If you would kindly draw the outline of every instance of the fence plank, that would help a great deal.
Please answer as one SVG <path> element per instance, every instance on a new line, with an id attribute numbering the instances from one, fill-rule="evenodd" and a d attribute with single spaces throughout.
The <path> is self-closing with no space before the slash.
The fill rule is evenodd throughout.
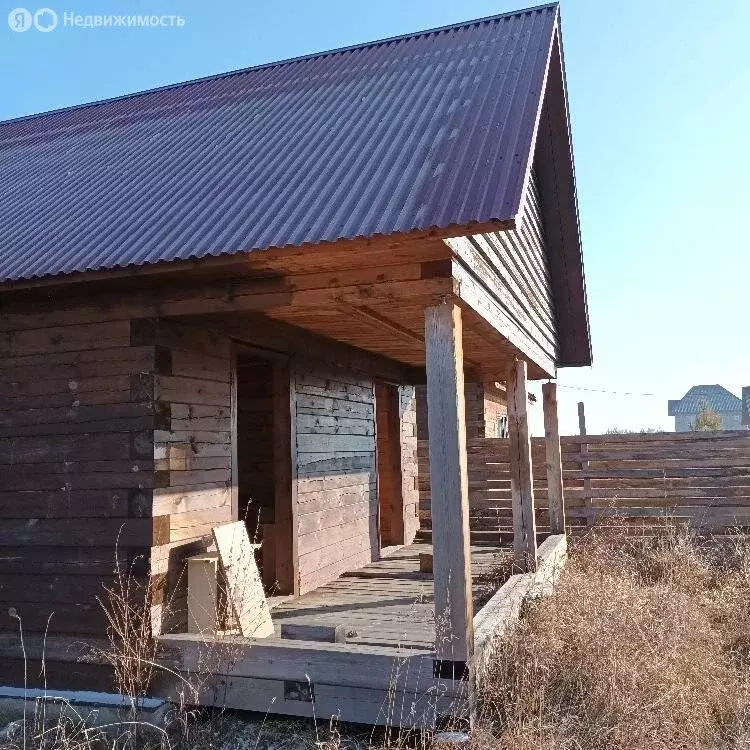
<path id="1" fill-rule="evenodd" d="M 720 533 L 734 526 L 750 526 L 750 431 L 728 432 L 561 436 L 563 480 L 568 521 L 575 531 L 603 519 L 619 518 L 624 526 L 659 529 L 667 522 L 690 523 L 704 531 Z M 473 538 L 479 539 L 492 530 L 507 535 L 512 529 L 509 439 L 497 438 L 472 439 L 468 444 L 469 514 Z M 531 442 L 534 493 L 540 504 L 549 498 L 544 438 L 533 438 Z M 430 526 L 430 481 L 422 469 L 419 480 L 420 517 L 425 528 Z M 549 532 L 549 512 L 539 506 L 536 510 L 537 527 L 543 533 Z M 425 466 L 426 442 L 419 442 L 420 469 Z"/>

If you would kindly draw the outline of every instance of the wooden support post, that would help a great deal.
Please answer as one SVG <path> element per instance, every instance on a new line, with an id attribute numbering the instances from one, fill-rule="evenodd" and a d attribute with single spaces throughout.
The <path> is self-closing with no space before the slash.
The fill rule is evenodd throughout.
<path id="1" fill-rule="evenodd" d="M 556 390 L 556 383 L 549 382 L 542 385 L 546 459 L 547 484 L 551 534 L 565 534 L 564 490 L 563 485 L 561 451 Z"/>
<path id="2" fill-rule="evenodd" d="M 517 360 L 509 368 L 507 384 L 508 417 L 512 506 L 514 530 L 514 546 L 515 564 L 521 571 L 532 572 L 536 570 L 536 529 L 530 435 L 528 421 L 527 364 L 522 360 Z"/>
<path id="3" fill-rule="evenodd" d="M 472 598 L 467 465 L 461 310 L 456 304 L 448 303 L 427 308 L 425 312 L 429 453 L 430 464 L 436 642 L 436 676 L 464 678 L 468 673 L 467 665 L 473 653 L 473 605 Z"/>

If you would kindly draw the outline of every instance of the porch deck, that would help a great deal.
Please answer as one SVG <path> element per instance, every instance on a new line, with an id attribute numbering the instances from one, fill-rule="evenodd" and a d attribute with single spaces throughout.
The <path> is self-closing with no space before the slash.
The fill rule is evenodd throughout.
<path id="1" fill-rule="evenodd" d="M 433 574 L 420 572 L 419 553 L 431 553 L 432 546 L 423 542 L 387 550 L 382 559 L 357 570 L 348 572 L 334 581 L 300 597 L 283 601 L 272 609 L 273 623 L 312 626 L 344 626 L 346 630 L 346 643 L 411 648 L 433 648 L 435 640 Z M 508 561 L 508 550 L 492 546 L 472 546 L 471 551 L 475 612 L 492 592 L 488 577 Z"/>
<path id="2" fill-rule="evenodd" d="M 435 675 L 433 575 L 419 571 L 419 554 L 433 549 L 430 544 L 414 544 L 390 550 L 381 560 L 341 576 L 337 580 L 300 597 L 281 602 L 271 610 L 274 623 L 313 626 L 343 625 L 346 630 L 345 642 L 325 642 L 274 637 L 255 639 L 232 636 L 206 636 L 184 633 L 161 636 L 161 663 L 170 669 L 157 694 L 172 698 L 184 690 L 184 684 L 200 685 L 199 704 L 296 716 L 339 717 L 343 720 L 375 724 L 434 726 L 445 716 L 461 715 L 467 710 L 467 682 Z M 473 546 L 472 553 L 473 594 L 477 605 L 489 599 L 497 585 L 493 572 L 508 564 L 508 549 L 488 546 Z M 180 677 L 174 684 L 168 675 Z"/>

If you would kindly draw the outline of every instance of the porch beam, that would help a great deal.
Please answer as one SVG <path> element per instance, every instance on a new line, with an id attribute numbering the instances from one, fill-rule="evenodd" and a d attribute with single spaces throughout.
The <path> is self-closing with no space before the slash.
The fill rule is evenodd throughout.
<path id="1" fill-rule="evenodd" d="M 546 461 L 547 483 L 551 534 L 565 534 L 565 520 L 564 495 L 559 427 L 556 387 L 555 383 L 549 382 L 542 385 Z"/>
<path id="2" fill-rule="evenodd" d="M 510 449 L 510 463 L 515 565 L 520 571 L 531 572 L 536 570 L 537 549 L 536 540 L 535 511 L 530 435 L 528 420 L 527 364 L 524 360 L 517 360 L 509 366 L 507 382 L 508 422 Z"/>
<path id="3" fill-rule="evenodd" d="M 398 362 L 383 355 L 360 349 L 344 343 L 257 313 L 247 313 L 230 319 L 218 321 L 213 316 L 196 316 L 188 319 L 190 323 L 210 329 L 256 348 L 258 354 L 265 356 L 276 354 L 288 355 L 305 366 L 312 363 L 318 366 L 340 366 L 343 361 L 353 372 L 389 382 L 403 384 L 425 383 L 424 369 Z"/>
<path id="4" fill-rule="evenodd" d="M 125 290 L 121 285 L 112 287 L 105 284 L 91 289 L 86 296 L 71 296 L 65 299 L 67 309 L 39 315 L 30 300 L 21 299 L 17 303 L 4 305 L 4 320 L 0 322 L 0 330 L 10 330 L 19 325 L 25 328 L 32 322 L 36 324 L 51 320 L 57 325 L 70 325 L 90 321 L 90 316 L 105 312 L 111 320 L 284 310 L 309 310 L 315 308 L 335 308 L 341 305 L 374 305 L 381 303 L 392 309 L 399 305 L 432 304 L 455 291 L 456 284 L 447 267 L 444 276 L 434 276 L 430 265 L 425 263 L 411 263 L 392 267 L 387 274 L 381 266 L 373 268 L 363 267 L 335 272 L 295 273 L 226 279 L 219 282 L 199 282 L 195 278 L 182 283 L 176 278 L 155 288 Z"/>
<path id="5" fill-rule="evenodd" d="M 472 597 L 467 466 L 461 309 L 452 301 L 425 309 L 425 327 L 429 452 L 430 464 L 436 644 L 436 655 L 442 675 L 447 668 L 463 675 L 473 652 L 473 608 Z"/>

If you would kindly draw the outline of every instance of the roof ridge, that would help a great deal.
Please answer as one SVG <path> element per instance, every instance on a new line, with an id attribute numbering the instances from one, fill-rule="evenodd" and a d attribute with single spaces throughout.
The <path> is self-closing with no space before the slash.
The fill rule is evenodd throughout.
<path id="1" fill-rule="evenodd" d="M 392 42 L 406 40 L 450 30 L 458 30 L 478 24 L 492 22 L 505 18 L 559 7 L 559 0 L 530 7 L 418 31 L 332 49 L 320 51 L 285 59 L 263 63 L 247 67 L 164 85 L 142 90 L 31 114 L 24 115 L 0 121 L 0 126 L 28 121 L 52 115 L 75 111 L 131 99 L 149 94 L 177 89 L 195 84 L 226 78 L 266 69 L 347 52 L 374 47 Z"/>
<path id="2" fill-rule="evenodd" d="M 686 393 L 679 399 L 674 400 L 680 402 L 690 399 L 704 398 L 719 395 L 727 395 L 739 401 L 742 400 L 733 391 L 720 384 L 698 384 L 690 387 Z"/>

